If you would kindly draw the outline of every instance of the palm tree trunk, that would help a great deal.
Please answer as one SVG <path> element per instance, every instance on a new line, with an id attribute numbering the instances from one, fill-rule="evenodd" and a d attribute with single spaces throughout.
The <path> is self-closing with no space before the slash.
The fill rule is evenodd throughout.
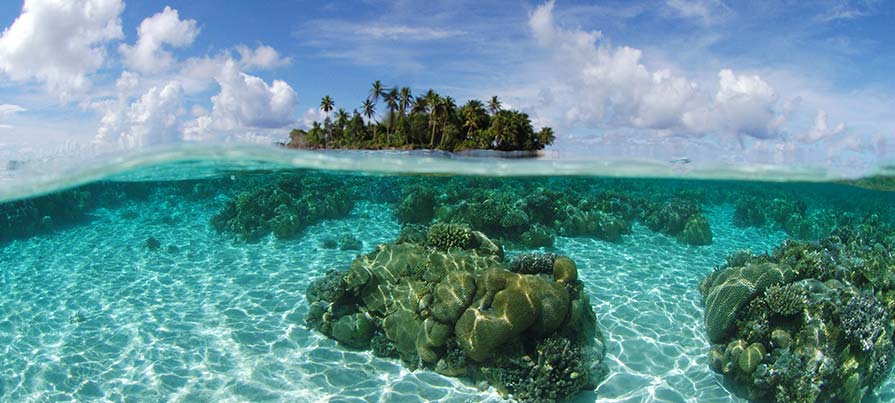
<path id="1" fill-rule="evenodd" d="M 442 130 L 442 134 L 439 147 L 443 147 L 445 139 L 446 136 L 445 136 L 447 120 L 447 116 L 445 116 Z"/>

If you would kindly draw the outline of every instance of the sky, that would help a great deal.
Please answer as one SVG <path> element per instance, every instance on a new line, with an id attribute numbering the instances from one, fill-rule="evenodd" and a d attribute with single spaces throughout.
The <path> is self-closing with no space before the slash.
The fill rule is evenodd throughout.
<path id="1" fill-rule="evenodd" d="M 558 135 L 554 150 L 592 156 L 610 154 L 662 159 L 674 155 L 781 164 L 798 163 L 863 167 L 890 161 L 895 154 L 895 39 L 895 0 L 765 1 L 693 0 L 639 1 L 523 1 L 449 0 L 437 2 L 364 0 L 332 2 L 303 1 L 223 2 L 201 0 L 157 2 L 110 0 L 29 0 L 0 3 L 0 153 L 23 155 L 82 150 L 119 150 L 182 142 L 270 142 L 285 139 L 289 131 L 322 117 L 318 104 L 324 95 L 332 96 L 337 108 L 358 109 L 375 79 L 389 86 L 408 86 L 417 94 L 430 88 L 461 101 L 498 95 L 505 106 L 527 112 L 537 127 L 552 126 Z"/>

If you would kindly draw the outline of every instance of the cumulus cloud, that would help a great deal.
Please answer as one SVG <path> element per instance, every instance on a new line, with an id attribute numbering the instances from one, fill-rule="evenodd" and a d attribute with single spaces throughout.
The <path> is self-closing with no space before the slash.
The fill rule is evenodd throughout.
<path id="1" fill-rule="evenodd" d="M 302 116 L 302 125 L 305 129 L 312 127 L 314 122 L 321 122 L 327 117 L 327 113 L 318 108 L 309 108 L 305 110 Z"/>
<path id="2" fill-rule="evenodd" d="M 807 132 L 797 137 L 797 140 L 808 143 L 815 143 L 821 140 L 841 134 L 845 132 L 846 128 L 844 123 L 840 123 L 834 127 L 830 127 L 828 123 L 828 116 L 826 111 L 821 110 L 817 113 L 813 127 Z"/>
<path id="3" fill-rule="evenodd" d="M 274 48 L 264 45 L 260 45 L 253 49 L 244 45 L 237 45 L 234 49 L 239 56 L 239 64 L 241 68 L 248 71 L 255 70 L 261 70 L 272 69 L 285 66 L 291 63 L 291 57 L 282 58 Z"/>
<path id="4" fill-rule="evenodd" d="M 228 60 L 223 67 L 221 72 L 215 79 L 220 87 L 220 92 L 211 97 L 212 109 L 207 115 L 199 117 L 187 127 L 187 140 L 203 140 L 209 138 L 214 131 L 224 132 L 238 129 L 253 128 L 267 129 L 283 127 L 295 122 L 294 112 L 297 101 L 297 94 L 285 81 L 275 80 L 269 85 L 261 78 L 247 74 L 239 70 L 236 61 Z"/>
<path id="5" fill-rule="evenodd" d="M 102 144 L 114 144 L 126 148 L 140 147 L 168 143 L 181 140 L 183 136 L 179 126 L 179 119 L 184 113 L 182 96 L 183 92 L 179 83 L 172 81 L 162 86 L 153 86 L 138 99 L 129 105 L 118 103 L 105 106 L 106 110 L 102 118 L 95 142 Z"/>
<path id="6" fill-rule="evenodd" d="M 297 99 L 296 93 L 286 82 L 279 80 L 274 80 L 270 86 L 260 78 L 239 71 L 232 60 L 225 65 L 221 74 L 217 79 L 221 89 L 219 93 L 211 98 L 212 104 L 211 114 L 218 123 L 219 128 L 227 130 L 243 127 L 270 128 L 282 127 L 294 121 L 293 113 Z"/>
<path id="7" fill-rule="evenodd" d="M 164 47 L 179 48 L 186 47 L 192 44 L 199 32 L 196 20 L 181 20 L 178 11 L 166 6 L 163 11 L 143 20 L 137 30 L 138 38 L 134 45 L 121 44 L 119 48 L 126 66 L 139 72 L 148 74 L 163 72 L 170 68 L 174 62 L 174 56 Z"/>
<path id="8" fill-rule="evenodd" d="M 779 128 L 783 121 L 783 115 L 777 113 L 775 109 L 778 97 L 773 88 L 757 75 L 738 75 L 728 69 L 724 69 L 719 72 L 719 88 L 712 102 L 691 111 L 685 112 L 682 118 L 685 127 L 692 131 L 703 132 L 723 131 L 749 135 L 758 138 L 766 138 L 775 136 L 779 132 Z"/>
<path id="9" fill-rule="evenodd" d="M 124 6 L 120 0 L 91 0 L 77 1 L 26 0 L 21 13 L 10 27 L 6 28 L 0 37 L 0 70 L 14 81 L 36 80 L 45 83 L 50 91 L 64 98 L 89 86 L 88 76 L 104 65 L 106 55 L 105 46 L 108 42 L 122 38 L 123 34 L 119 16 Z"/>
<path id="10" fill-rule="evenodd" d="M 244 71 L 254 71 L 274 69 L 285 66 L 291 63 L 291 58 L 281 56 L 273 47 L 262 45 L 253 48 L 243 45 L 238 45 L 233 48 L 212 56 L 191 57 L 182 62 L 177 75 L 187 93 L 197 93 L 207 89 L 216 82 L 216 77 L 220 76 L 227 63 L 234 61 L 239 68 Z"/>
<path id="11" fill-rule="evenodd" d="M 599 31 L 586 31 L 579 29 L 564 29 L 556 24 L 553 17 L 554 2 L 550 1 L 536 9 L 530 16 L 529 25 L 537 42 L 551 53 L 551 66 L 560 89 L 552 92 L 554 103 L 560 104 L 565 124 L 586 124 L 602 126 L 650 129 L 678 134 L 703 134 L 717 132 L 747 135 L 759 138 L 765 138 L 777 136 L 786 114 L 777 113 L 778 96 L 769 84 L 756 75 L 739 75 L 727 68 L 718 73 L 718 89 L 713 97 L 696 82 L 667 70 L 651 70 L 642 63 L 642 51 L 631 47 L 610 45 Z"/>

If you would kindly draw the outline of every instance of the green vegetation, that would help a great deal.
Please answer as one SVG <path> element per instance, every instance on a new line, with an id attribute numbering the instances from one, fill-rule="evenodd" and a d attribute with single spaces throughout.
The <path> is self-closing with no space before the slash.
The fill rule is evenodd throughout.
<path id="1" fill-rule="evenodd" d="M 460 106 L 449 96 L 442 96 L 431 89 L 421 96 L 414 97 L 408 87 L 386 89 L 378 79 L 373 84 L 368 97 L 359 108 L 349 113 L 343 108 L 336 109 L 335 101 L 328 95 L 321 100 L 320 109 L 326 116 L 322 122 L 314 122 L 309 130 L 295 129 L 290 133 L 290 141 L 286 146 L 291 148 L 334 149 L 383 149 L 387 148 L 410 149 L 435 149 L 449 151 L 480 149 L 507 151 L 538 151 L 555 141 L 553 129 L 545 127 L 536 132 L 527 113 L 514 110 L 504 110 L 497 96 L 492 97 L 486 105 L 481 101 L 473 99 Z M 377 117 L 377 110 L 381 100 L 386 112 Z"/>

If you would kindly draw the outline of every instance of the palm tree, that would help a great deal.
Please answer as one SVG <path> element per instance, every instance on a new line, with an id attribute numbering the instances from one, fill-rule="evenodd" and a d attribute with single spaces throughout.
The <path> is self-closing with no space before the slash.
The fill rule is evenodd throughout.
<path id="1" fill-rule="evenodd" d="M 411 114 L 418 113 L 424 113 L 427 111 L 428 105 L 426 97 L 416 97 L 413 101 L 411 108 Z"/>
<path id="2" fill-rule="evenodd" d="M 377 103 L 380 96 L 384 94 L 384 88 L 380 80 L 375 80 L 372 85 L 372 87 L 369 93 L 368 99 L 372 101 L 375 105 Z"/>
<path id="3" fill-rule="evenodd" d="M 374 116 L 375 116 L 375 103 L 369 99 L 365 100 L 362 107 L 363 109 L 363 115 L 369 120 L 367 121 L 372 121 Z"/>
<path id="4" fill-rule="evenodd" d="M 471 133 L 480 128 L 480 123 L 485 115 L 484 105 L 480 100 L 472 99 L 467 102 L 461 109 L 463 120 L 463 128 L 466 129 L 467 137 Z"/>
<path id="5" fill-rule="evenodd" d="M 400 98 L 399 92 L 397 88 L 392 88 L 384 94 L 383 97 L 389 111 L 393 112 L 399 108 L 399 96 Z"/>
<path id="6" fill-rule="evenodd" d="M 501 103 L 497 96 L 492 96 L 488 103 L 488 108 L 492 115 L 494 115 L 501 110 Z"/>
<path id="7" fill-rule="evenodd" d="M 402 115 L 407 112 L 407 111 L 411 105 L 413 98 L 411 94 L 411 91 L 409 87 L 403 87 L 400 89 L 399 102 L 399 108 Z"/>
<path id="8" fill-rule="evenodd" d="M 376 104 L 372 100 L 368 99 L 363 102 L 363 115 L 367 117 L 368 122 L 373 128 L 373 137 L 375 140 L 378 125 L 374 118 Z"/>
<path id="9" fill-rule="evenodd" d="M 335 104 L 331 97 L 327 95 L 323 97 L 321 101 L 320 108 L 324 113 L 329 114 L 333 109 Z"/>
<path id="10" fill-rule="evenodd" d="M 428 105 L 429 115 L 429 125 L 431 129 L 430 148 L 434 146 L 435 131 L 437 120 L 438 111 L 440 107 L 441 103 L 441 98 L 434 90 L 430 89 L 425 93 L 426 104 Z"/>
<path id="11" fill-rule="evenodd" d="M 398 107 L 398 103 L 399 93 L 397 88 L 392 88 L 384 94 L 384 99 L 386 103 L 388 110 L 388 120 L 389 118 L 387 129 L 387 141 L 391 142 L 390 141 L 390 134 L 395 118 L 394 114 Z"/>
<path id="12" fill-rule="evenodd" d="M 336 122 L 340 129 L 344 130 L 344 128 L 347 124 L 349 117 L 348 113 L 342 108 L 341 108 L 337 111 L 336 116 Z"/>
<path id="13" fill-rule="evenodd" d="M 450 117 L 454 112 L 456 108 L 456 104 L 453 98 L 447 95 L 442 101 L 441 105 L 442 107 L 443 117 L 442 136 L 440 142 L 440 146 L 443 146 L 445 139 L 445 134 L 448 121 Z"/>
<path id="14" fill-rule="evenodd" d="M 553 129 L 549 127 L 543 127 L 537 134 L 538 145 L 542 150 L 546 146 L 552 144 L 555 139 L 555 135 Z"/>

